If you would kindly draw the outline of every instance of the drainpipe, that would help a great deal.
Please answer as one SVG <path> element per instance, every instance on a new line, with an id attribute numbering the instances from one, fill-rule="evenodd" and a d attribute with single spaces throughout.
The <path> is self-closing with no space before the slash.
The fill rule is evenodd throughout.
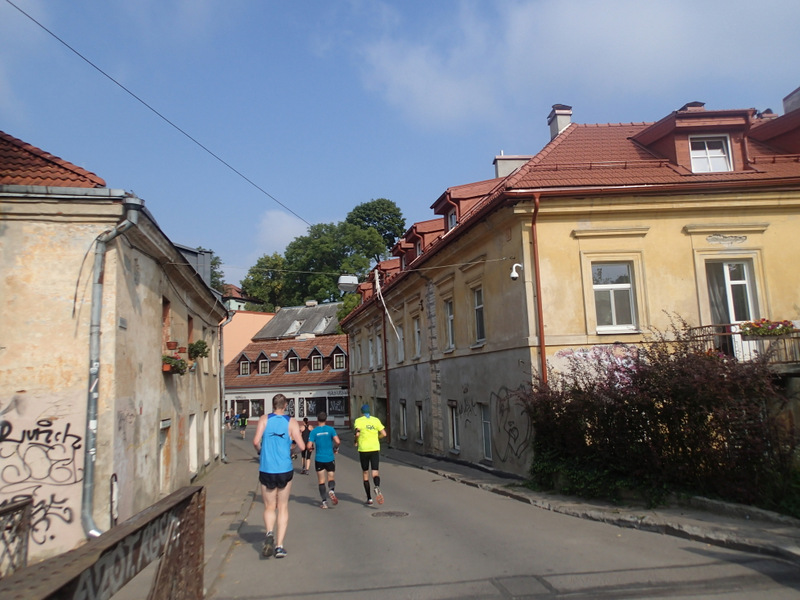
<path id="1" fill-rule="evenodd" d="M 220 415 L 220 426 L 222 433 L 222 438 L 221 443 L 222 453 L 221 460 L 223 464 L 227 464 L 225 422 L 225 400 L 224 396 L 225 390 L 224 369 L 225 365 L 224 360 L 224 340 L 223 330 L 224 326 L 231 322 L 235 312 L 228 310 L 226 319 L 219 327 L 219 352 L 218 361 L 220 365 L 220 404 L 221 408 Z"/>
<path id="2" fill-rule="evenodd" d="M 534 193 L 534 213 L 532 219 L 531 226 L 533 246 L 533 256 L 535 280 L 536 307 L 539 330 L 540 371 L 542 383 L 547 383 L 547 368 L 546 349 L 543 316 L 543 307 L 541 293 L 541 283 L 539 259 L 537 229 L 537 219 L 540 206 L 540 193 Z"/>
<path id="3" fill-rule="evenodd" d="M 390 399 L 389 365 L 388 361 L 387 342 L 386 313 L 386 306 L 382 312 L 383 344 L 383 357 L 385 379 L 387 420 L 386 426 L 390 445 L 391 445 L 391 422 Z"/>
<path id="4" fill-rule="evenodd" d="M 89 368 L 83 484 L 82 491 L 81 521 L 87 538 L 99 537 L 103 532 L 98 529 L 93 519 L 96 450 L 100 360 L 100 328 L 102 312 L 103 281 L 104 277 L 105 255 L 108 243 L 132 227 L 138 224 L 139 214 L 143 207 L 143 201 L 135 196 L 126 196 L 123 205 L 126 210 L 126 218 L 118 223 L 114 229 L 100 234 L 96 240 L 93 273 L 89 345 Z"/>

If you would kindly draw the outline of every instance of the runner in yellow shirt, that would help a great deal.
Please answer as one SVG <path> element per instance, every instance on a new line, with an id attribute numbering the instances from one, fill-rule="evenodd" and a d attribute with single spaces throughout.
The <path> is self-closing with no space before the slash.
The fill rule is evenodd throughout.
<path id="1" fill-rule="evenodd" d="M 370 490 L 369 475 L 370 469 L 375 489 L 375 501 L 379 504 L 383 504 L 384 497 L 380 490 L 379 458 L 380 454 L 380 438 L 386 437 L 387 433 L 379 418 L 370 415 L 369 405 L 365 404 L 361 408 L 362 416 L 357 419 L 354 424 L 355 434 L 355 441 L 359 454 L 363 475 L 363 483 L 367 498 L 366 504 L 372 506 L 373 502 Z"/>

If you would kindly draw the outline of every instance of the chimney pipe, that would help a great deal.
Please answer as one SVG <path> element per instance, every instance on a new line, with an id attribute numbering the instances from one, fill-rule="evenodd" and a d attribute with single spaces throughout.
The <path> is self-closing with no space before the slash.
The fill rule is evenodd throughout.
<path id="1" fill-rule="evenodd" d="M 548 124 L 550 128 L 551 140 L 561 133 L 571 123 L 572 107 L 567 105 L 559 104 L 554 104 L 547 120 Z"/>

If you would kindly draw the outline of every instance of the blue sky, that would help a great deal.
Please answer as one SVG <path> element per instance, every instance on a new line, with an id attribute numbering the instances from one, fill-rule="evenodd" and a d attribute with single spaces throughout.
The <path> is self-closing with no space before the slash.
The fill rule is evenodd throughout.
<path id="1" fill-rule="evenodd" d="M 336 0 L 296 2 L 261 0 L 0 0 L 0 130 L 102 176 L 110 188 L 129 190 L 140 196 L 173 243 L 211 248 L 222 258 L 227 281 L 237 284 L 260 255 L 280 252 L 311 223 L 340 222 L 355 205 L 377 198 L 389 198 L 400 206 L 408 224 L 434 217 L 429 207 L 447 187 L 491 178 L 496 154 L 536 154 L 550 139 L 545 117 L 556 102 L 573 106 L 573 121 L 585 123 L 656 121 L 689 101 L 704 101 L 708 109 L 754 108 L 782 113 L 782 99 L 800 85 L 800 1 L 680 0 L 649 2 L 638 0 L 386 0 Z M 80 57 L 19 11 L 16 5 L 85 58 Z M 99 72 L 98 68 L 134 94 L 138 100 Z M 195 140 L 162 119 L 153 109 Z"/>

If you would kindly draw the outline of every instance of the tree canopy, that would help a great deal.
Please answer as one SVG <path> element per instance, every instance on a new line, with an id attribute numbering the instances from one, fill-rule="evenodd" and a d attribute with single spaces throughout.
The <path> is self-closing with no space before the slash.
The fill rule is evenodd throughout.
<path id="1" fill-rule="evenodd" d="M 357 205 L 347 216 L 345 221 L 364 229 L 374 228 L 384 241 L 384 251 L 372 257 L 377 263 L 392 249 L 398 238 L 406 231 L 405 220 L 400 209 L 393 201 L 383 198 L 379 198 Z"/>
<path id="2" fill-rule="evenodd" d="M 261 256 L 241 282 L 243 295 L 264 302 L 263 310 L 271 311 L 280 306 L 299 306 L 310 300 L 321 302 L 339 301 L 342 297 L 337 285 L 340 274 L 351 274 L 363 280 L 371 267 L 385 256 L 405 230 L 405 223 L 400 210 L 393 201 L 381 198 L 360 204 L 348 214 L 345 222 L 310 225 L 305 236 L 299 236 L 288 244 L 283 255 L 277 253 Z M 357 294 L 350 298 L 345 297 L 350 308 L 356 306 L 359 298 Z"/>

